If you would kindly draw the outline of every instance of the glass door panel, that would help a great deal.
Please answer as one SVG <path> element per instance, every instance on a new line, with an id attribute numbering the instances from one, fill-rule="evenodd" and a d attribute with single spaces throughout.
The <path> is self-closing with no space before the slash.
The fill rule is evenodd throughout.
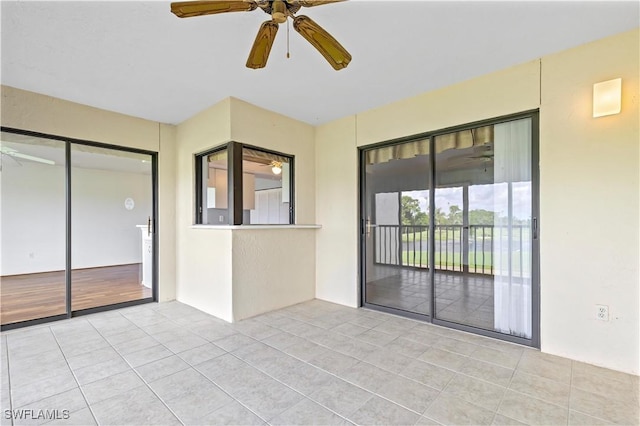
<path id="1" fill-rule="evenodd" d="M 153 204 L 152 159 L 150 155 L 83 145 L 71 144 L 72 262 L 72 310 L 76 311 L 152 297 L 153 269 Z"/>
<path id="2" fill-rule="evenodd" d="M 525 338 L 531 339 L 532 228 L 531 119 L 527 118 L 435 137 L 436 164 L 435 197 L 435 230 L 436 263 L 434 273 L 435 303 L 435 318 Z"/>
<path id="3" fill-rule="evenodd" d="M 429 174 L 424 172 L 429 170 L 429 139 L 417 141 L 364 151 L 364 170 L 363 239 L 365 287 L 365 303 L 426 315 L 430 314 L 431 303 L 428 266 L 429 262 Z"/>
<path id="4" fill-rule="evenodd" d="M 1 321 L 2 325 L 66 314 L 66 283 L 65 274 L 66 264 L 65 249 L 66 245 L 65 218 L 66 207 L 65 194 L 65 143 L 56 140 L 2 132 L 0 144 L 1 226 L 0 278 L 1 282 Z"/>

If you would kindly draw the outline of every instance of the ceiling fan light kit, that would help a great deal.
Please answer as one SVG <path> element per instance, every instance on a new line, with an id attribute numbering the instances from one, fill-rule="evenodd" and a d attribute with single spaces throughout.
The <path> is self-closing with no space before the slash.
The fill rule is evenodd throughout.
<path id="1" fill-rule="evenodd" d="M 271 162 L 272 169 L 272 173 L 273 173 L 276 175 L 280 175 L 282 171 L 282 162 L 274 161 Z"/>
<path id="2" fill-rule="evenodd" d="M 346 0 L 220 0 L 216 1 L 192 1 L 171 3 L 171 12 L 182 18 L 232 12 L 248 12 L 259 8 L 271 16 L 271 20 L 266 21 L 260 26 L 246 64 L 248 68 L 257 69 L 265 67 L 280 24 L 287 22 L 288 18 L 292 18 L 294 29 L 299 33 L 312 45 L 316 48 L 335 70 L 340 70 L 347 67 L 352 58 L 348 51 L 332 36 L 310 18 L 304 15 L 296 16 L 295 14 L 303 7 L 310 7 L 339 2 Z"/>

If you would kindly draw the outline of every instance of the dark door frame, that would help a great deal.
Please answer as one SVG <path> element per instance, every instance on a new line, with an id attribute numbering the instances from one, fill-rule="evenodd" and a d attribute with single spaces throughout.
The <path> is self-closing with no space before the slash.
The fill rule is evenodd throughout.
<path id="1" fill-rule="evenodd" d="M 539 110 L 535 109 L 485 120 L 395 139 L 358 147 L 359 169 L 359 218 L 360 227 L 359 246 L 359 274 L 360 306 L 425 321 L 430 323 L 523 345 L 540 348 L 540 280 L 539 221 L 540 217 L 539 204 L 540 182 L 539 159 Z M 373 149 L 415 141 L 429 139 L 430 153 L 434 153 L 434 140 L 435 136 L 526 118 L 530 118 L 532 122 L 531 149 L 532 219 L 532 287 L 531 291 L 532 337 L 528 339 L 481 328 L 435 318 L 433 314 L 435 307 L 434 287 L 435 271 L 431 266 L 435 264 L 435 222 L 432 217 L 429 222 L 429 265 L 428 270 L 430 287 L 429 296 L 431 304 L 430 314 L 426 315 L 366 302 L 366 213 L 366 163 L 365 158 L 366 152 Z M 429 186 L 429 209 L 432 215 L 435 210 L 435 184 L 436 162 L 435 155 L 430 155 Z"/>
<path id="2" fill-rule="evenodd" d="M 0 325 L 0 331 L 8 330 L 65 319 L 100 312 L 158 301 L 159 241 L 159 229 L 157 225 L 159 215 L 158 192 L 158 156 L 157 152 L 79 139 L 2 126 L 0 131 L 10 133 L 65 142 L 65 262 L 66 313 L 64 314 Z M 152 217 L 151 226 L 153 247 L 152 284 L 152 297 L 130 301 L 73 311 L 71 304 L 72 300 L 71 257 L 72 200 L 71 195 L 72 186 L 71 161 L 71 144 L 95 147 L 140 154 L 149 155 L 152 161 Z"/>

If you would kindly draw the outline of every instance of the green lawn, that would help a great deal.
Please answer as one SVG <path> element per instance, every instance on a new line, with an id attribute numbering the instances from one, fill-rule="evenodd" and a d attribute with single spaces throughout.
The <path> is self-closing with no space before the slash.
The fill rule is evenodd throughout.
<path id="1" fill-rule="evenodd" d="M 449 230 L 448 234 L 445 230 L 436 231 L 435 236 L 435 241 L 445 240 L 456 241 L 460 241 L 461 237 L 459 228 L 455 230 Z M 419 241 L 422 239 L 423 243 L 428 241 L 428 231 L 419 232 L 402 233 L 402 242 L 406 242 Z M 488 242 L 492 237 L 491 233 L 488 230 L 483 237 L 482 232 L 478 229 L 475 236 L 479 244 L 483 239 Z M 468 237 L 473 238 L 473 230 Z M 527 236 L 523 234 L 523 238 Z"/>
<path id="2" fill-rule="evenodd" d="M 423 232 L 409 233 L 403 233 L 402 236 L 402 242 L 410 242 L 415 241 L 413 240 L 418 241 L 422 240 L 424 245 L 428 240 L 428 231 L 421 231 Z"/>
<path id="3" fill-rule="evenodd" d="M 485 271 L 490 271 L 492 264 L 492 253 L 487 251 L 484 252 L 484 263 L 483 260 L 483 252 L 479 252 L 469 251 L 469 267 L 473 270 L 477 268 L 482 269 L 483 263 Z M 461 261 L 460 253 L 445 253 L 435 252 L 435 263 L 438 268 L 443 268 L 447 265 L 451 268 L 458 270 L 460 269 Z M 402 259 L 403 265 L 407 265 L 409 266 L 422 264 L 424 266 L 428 265 L 428 251 L 415 252 L 415 262 L 414 259 L 414 251 L 404 251 L 402 254 Z"/>
<path id="4" fill-rule="evenodd" d="M 488 251 L 469 251 L 469 270 L 473 272 L 483 272 L 483 264 L 484 266 L 484 272 L 489 273 L 492 268 L 492 253 Z M 435 259 L 436 269 L 461 270 L 461 257 L 460 253 L 453 253 L 435 252 Z M 427 267 L 429 260 L 427 251 L 415 252 L 415 262 L 414 259 L 414 251 L 404 251 L 402 254 L 402 264 L 405 266 L 418 266 Z M 520 270 L 520 260 L 519 256 L 514 256 L 512 260 L 512 269 L 517 276 Z M 530 268 L 526 267 L 527 271 Z"/>

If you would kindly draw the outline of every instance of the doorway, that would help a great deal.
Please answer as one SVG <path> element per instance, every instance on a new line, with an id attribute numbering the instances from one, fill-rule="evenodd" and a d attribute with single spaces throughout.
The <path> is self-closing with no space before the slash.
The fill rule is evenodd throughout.
<path id="1" fill-rule="evenodd" d="M 2 128 L 0 183 L 2 187 L 1 220 L 2 224 L 1 265 L 1 316 L 2 330 L 155 300 L 156 219 L 156 153 L 147 152 Z"/>
<path id="2" fill-rule="evenodd" d="M 362 226 L 361 250 L 362 302 L 364 306 L 420 318 L 435 323 L 532 346 L 539 346 L 538 293 L 538 208 L 537 113 L 533 112 L 479 123 L 361 149 L 361 204 Z"/>

